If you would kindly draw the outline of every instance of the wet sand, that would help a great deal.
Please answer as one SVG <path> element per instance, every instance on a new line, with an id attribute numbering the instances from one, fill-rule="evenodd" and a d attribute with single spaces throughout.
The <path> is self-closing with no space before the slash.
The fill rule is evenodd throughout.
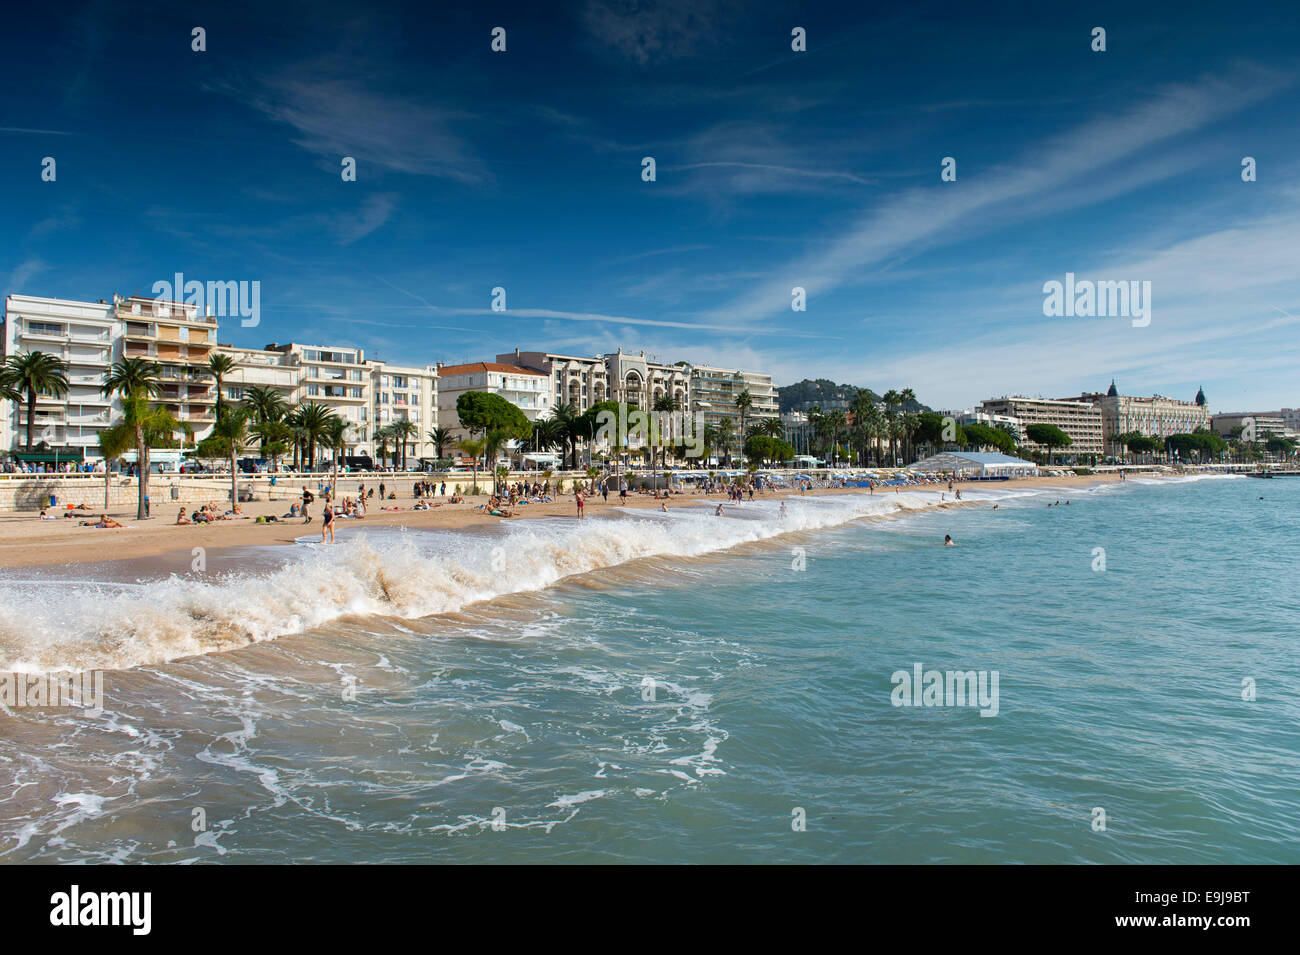
<path id="1" fill-rule="evenodd" d="M 109 515 L 128 526 L 120 530 L 79 526 L 79 520 L 97 520 L 100 510 L 76 511 L 74 517 L 43 521 L 29 513 L 0 515 L 0 568 L 100 563 L 157 557 L 196 547 L 217 548 L 288 545 L 305 535 L 319 535 L 323 503 L 319 498 L 311 505 L 312 523 L 304 524 L 300 518 L 259 525 L 252 519 L 264 515 L 280 516 L 288 512 L 291 500 L 259 501 L 240 505 L 249 519 L 220 521 L 202 525 L 175 525 L 176 508 L 165 508 L 165 513 L 143 522 L 135 520 L 135 507 L 112 510 Z M 487 495 L 467 498 L 463 504 L 442 503 L 444 498 L 432 498 L 433 510 L 411 510 L 414 498 L 399 495 L 397 500 L 383 502 L 383 506 L 401 508 L 395 511 L 381 511 L 379 499 L 369 500 L 366 518 L 336 520 L 336 539 L 345 539 L 351 532 L 375 526 L 457 530 L 500 523 L 504 518 L 490 516 L 474 507 L 487 501 Z M 1112 475 L 1074 476 L 959 483 L 964 490 L 997 489 L 1040 486 L 1079 487 L 1118 480 Z M 681 507 L 708 501 L 726 501 L 725 495 L 688 492 L 657 500 L 648 494 L 630 493 L 625 506 L 635 508 Z M 529 504 L 516 508 L 515 520 L 577 515 L 572 494 L 548 504 Z M 598 495 L 586 501 L 588 518 L 620 506 L 617 494 L 612 492 L 606 505 Z M 866 494 L 865 489 L 816 489 L 813 494 Z M 796 490 L 758 493 L 756 499 L 800 495 Z M 900 489 L 946 491 L 946 484 Z M 877 494 L 895 494 L 893 487 L 876 489 Z M 198 505 L 188 505 L 186 511 L 191 514 Z M 216 500 L 223 511 L 226 503 Z"/>

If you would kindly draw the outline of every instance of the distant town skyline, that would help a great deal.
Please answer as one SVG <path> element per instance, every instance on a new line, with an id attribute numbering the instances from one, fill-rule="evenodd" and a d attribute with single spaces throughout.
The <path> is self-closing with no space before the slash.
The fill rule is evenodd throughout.
<path id="1" fill-rule="evenodd" d="M 0 257 L 1 292 L 74 299 L 143 294 L 178 271 L 203 281 L 260 282 L 262 315 L 254 328 L 223 320 L 220 340 L 245 348 L 276 341 L 354 345 L 391 363 L 484 361 L 517 348 L 589 355 L 624 350 L 771 373 L 779 385 L 819 377 L 876 389 L 910 387 L 931 407 L 969 407 L 1001 393 L 1066 397 L 1119 381 L 1125 393 L 1190 399 L 1202 385 L 1216 411 L 1294 408 L 1300 347 L 1300 188 L 1295 15 L 1287 5 L 1252 5 L 1250 13 L 1102 4 L 1083 12 L 1013 5 L 994 13 L 958 7 L 884 13 L 851 6 L 674 2 L 635 6 L 592 0 L 552 10 L 511 4 L 483 10 L 365 9 L 329 3 L 300 8 L 159 7 L 147 17 L 88 2 L 10 14 L 10 77 L 0 118 L 0 174 L 6 184 Z M 1047 316 L 1044 286 L 1067 279 L 1150 283 L 1149 324 L 1124 317 Z M 791 311 L 792 288 L 806 290 L 806 312 Z M 806 30 L 807 52 L 791 50 L 793 28 Z M 356 159 L 356 182 L 341 179 L 343 157 Z M 490 49 L 496 26 L 506 30 L 505 52 Z M 955 159 L 955 182 L 940 179 L 945 157 Z M 1095 26 L 1106 29 L 1106 51 L 1093 51 Z M 54 181 L 41 181 L 46 157 L 56 160 Z M 644 158 L 654 158 L 655 181 L 643 181 Z M 492 309 L 495 288 L 505 291 L 505 312 Z M 202 26 L 205 50 L 193 50 L 193 28 Z"/>

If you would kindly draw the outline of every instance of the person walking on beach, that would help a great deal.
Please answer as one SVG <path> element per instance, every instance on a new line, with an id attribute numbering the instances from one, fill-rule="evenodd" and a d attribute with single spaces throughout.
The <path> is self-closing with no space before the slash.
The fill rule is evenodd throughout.
<path id="1" fill-rule="evenodd" d="M 322 544 L 326 543 L 326 538 L 328 534 L 329 543 L 334 543 L 334 529 L 335 513 L 328 501 L 324 507 L 322 529 Z"/>
<path id="2" fill-rule="evenodd" d="M 626 503 L 628 486 L 625 479 L 620 480 L 619 490 L 620 502 L 624 504 Z"/>
<path id="3" fill-rule="evenodd" d="M 608 492 L 609 494 L 608 479 L 601 480 L 601 490 L 603 503 L 608 504 Z"/>
<path id="4" fill-rule="evenodd" d="M 575 492 L 575 500 L 578 519 L 584 519 L 584 499 L 582 491 L 579 490 Z"/>
<path id="5" fill-rule="evenodd" d="M 307 524 L 311 522 L 308 506 L 314 498 L 308 489 L 304 486 L 302 494 L 302 508 L 303 524 Z"/>

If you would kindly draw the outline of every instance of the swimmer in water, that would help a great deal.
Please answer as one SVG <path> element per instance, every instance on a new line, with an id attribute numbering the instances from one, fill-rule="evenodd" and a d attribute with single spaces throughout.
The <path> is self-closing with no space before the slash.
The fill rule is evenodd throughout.
<path id="1" fill-rule="evenodd" d="M 955 545 L 955 543 L 951 537 L 951 536 L 946 534 L 944 540 L 944 545 L 950 547 Z"/>
<path id="2" fill-rule="evenodd" d="M 724 512 L 723 509 L 723 505 L 719 503 L 715 511 L 715 516 L 723 516 Z"/>
<path id="3" fill-rule="evenodd" d="M 780 517 L 784 519 L 787 515 L 787 508 L 786 504 L 783 500 L 780 504 Z"/>

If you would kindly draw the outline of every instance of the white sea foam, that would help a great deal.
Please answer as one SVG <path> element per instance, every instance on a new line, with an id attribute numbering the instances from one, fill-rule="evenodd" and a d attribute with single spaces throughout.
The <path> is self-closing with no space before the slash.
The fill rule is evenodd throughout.
<path id="1" fill-rule="evenodd" d="M 784 517 L 775 500 L 730 505 L 717 517 L 713 505 L 675 508 L 668 513 L 627 510 L 617 519 L 523 521 L 500 525 L 501 535 L 372 529 L 344 538 L 335 546 L 303 548 L 281 567 L 200 579 L 176 577 L 138 584 L 29 580 L 0 582 L 0 671 L 30 672 L 57 669 L 121 669 L 229 649 L 321 627 L 340 618 L 376 615 L 409 619 L 452 612 L 498 596 L 540 590 L 564 578 L 650 557 L 696 557 L 788 533 L 830 527 L 862 518 L 926 510 L 940 504 L 939 491 L 913 491 L 788 498 Z M 1016 493 L 973 488 L 963 492 L 967 501 L 990 500 Z"/>

